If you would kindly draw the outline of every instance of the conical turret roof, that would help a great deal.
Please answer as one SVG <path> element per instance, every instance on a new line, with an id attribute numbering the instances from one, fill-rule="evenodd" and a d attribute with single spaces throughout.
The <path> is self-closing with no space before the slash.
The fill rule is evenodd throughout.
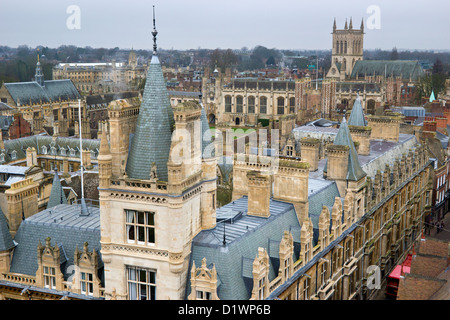
<path id="1" fill-rule="evenodd" d="M 159 60 L 157 56 L 153 55 L 149 66 L 145 88 L 136 127 L 135 134 L 132 140 L 127 162 L 126 167 L 126 172 L 129 178 L 149 180 L 151 167 L 153 162 L 157 165 L 158 180 L 167 181 L 168 177 L 167 164 L 169 157 L 171 138 L 174 123 L 173 112 L 168 95 L 166 85 Z"/>
<path id="2" fill-rule="evenodd" d="M 47 209 L 55 206 L 61 204 L 67 204 L 67 200 L 64 193 L 59 177 L 57 172 L 55 171 L 52 187 L 51 192 L 47 206 Z"/>
<path id="3" fill-rule="evenodd" d="M 364 113 L 359 95 L 358 95 L 355 101 L 349 118 L 348 125 L 355 126 L 366 126 L 366 121 L 364 115 Z"/>
<path id="4" fill-rule="evenodd" d="M 339 130 L 336 136 L 334 141 L 334 145 L 341 145 L 349 147 L 349 155 L 348 168 L 347 179 L 349 180 L 356 181 L 364 177 L 366 174 L 361 167 L 358 157 L 357 152 L 354 145 L 345 117 L 341 123 Z"/>
<path id="5" fill-rule="evenodd" d="M 1 209 L 0 210 L 0 252 L 8 250 L 14 247 L 15 245 L 13 241 L 10 233 L 8 224 L 6 218 L 3 213 Z"/>

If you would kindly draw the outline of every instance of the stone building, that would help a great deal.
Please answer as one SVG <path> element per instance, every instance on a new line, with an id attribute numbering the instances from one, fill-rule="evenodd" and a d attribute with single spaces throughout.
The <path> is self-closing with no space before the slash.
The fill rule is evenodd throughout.
<path id="1" fill-rule="evenodd" d="M 419 78 L 425 74 L 423 69 L 418 61 L 396 60 L 364 60 L 363 55 L 364 33 L 364 24 L 362 20 L 360 29 L 354 29 L 352 25 L 352 18 L 349 23 L 348 25 L 346 20 L 344 29 L 337 29 L 335 20 L 333 25 L 332 40 L 332 57 L 331 66 L 326 76 L 327 79 L 332 79 L 336 80 L 336 103 L 346 109 L 351 107 L 356 99 L 358 93 L 363 99 L 363 108 L 369 114 L 375 114 L 376 110 L 384 106 L 385 102 L 391 105 L 401 106 L 413 103 L 415 86 Z"/>
<path id="2" fill-rule="evenodd" d="M 20 113 L 29 124 L 25 124 L 18 126 L 25 131 L 30 132 L 28 127 L 31 126 L 31 134 L 38 134 L 43 132 L 47 132 L 51 135 L 55 134 L 63 136 L 78 134 L 79 110 L 81 108 L 82 128 L 83 135 L 89 134 L 89 124 L 87 118 L 85 107 L 85 103 L 72 81 L 67 79 L 57 80 L 45 80 L 41 68 L 38 57 L 35 78 L 31 82 L 4 83 L 0 89 L 0 98 L 2 102 L 8 105 L 13 109 L 13 113 Z M 24 136 L 25 134 L 17 135 L 17 132 L 14 137 Z"/>
<path id="3" fill-rule="evenodd" d="M 329 128 L 330 141 L 325 148 L 326 157 L 320 157 L 321 140 L 302 140 L 299 157 L 279 157 L 250 152 L 233 154 L 233 193 L 231 202 L 217 209 L 217 158 L 209 129 L 206 108 L 200 103 L 189 101 L 171 106 L 157 52 L 156 40 L 157 30 L 153 28 L 154 48 L 140 108 L 119 99 L 109 111 L 109 128 L 102 130 L 97 159 L 100 207 L 58 204 L 23 220 L 13 240 L 0 213 L 0 295 L 7 299 L 176 299 L 204 300 L 313 299 L 368 299 L 375 289 L 374 270 L 383 278 L 410 250 L 424 228 L 424 219 L 430 212 L 431 189 L 429 181 L 432 168 L 426 149 L 413 135 L 399 133 L 399 116 L 395 114 L 368 117 L 366 124 L 361 102 L 354 105 L 348 123 L 344 117 L 338 128 Z"/>
<path id="4" fill-rule="evenodd" d="M 351 74 L 356 62 L 363 60 L 364 25 L 363 20 L 362 19 L 360 29 L 354 29 L 351 17 L 349 25 L 346 19 L 344 29 L 337 29 L 336 20 L 334 20 L 332 36 L 332 60 L 330 69 L 326 77 L 343 80 Z"/>
<path id="5" fill-rule="evenodd" d="M 205 106 L 209 123 L 221 127 L 248 127 L 267 126 L 269 122 L 277 121 L 285 115 L 295 115 L 298 121 L 308 119 L 317 116 L 329 116 L 335 112 L 335 80 L 323 80 L 317 88 L 310 79 L 284 80 L 272 79 L 244 78 L 232 78 L 230 70 L 227 70 L 223 73 L 217 69 L 212 73 L 206 70 L 203 79 L 203 102 Z"/>
<path id="6" fill-rule="evenodd" d="M 78 91 L 85 95 L 90 95 L 111 93 L 124 91 L 137 90 L 140 81 L 144 78 L 147 67 L 146 65 L 138 65 L 138 63 L 135 51 L 132 49 L 129 54 L 127 63 L 113 61 L 109 63 L 61 63 L 53 67 L 53 79 L 56 80 L 68 79 L 72 81 Z"/>
<path id="7" fill-rule="evenodd" d="M 242 299 L 366 299 L 375 291 L 369 266 L 379 268 L 381 280 L 406 255 L 423 230 L 425 217 L 430 213 L 431 187 L 429 180 L 432 168 L 424 147 L 411 135 L 398 134 L 395 141 L 384 141 L 392 132 L 383 137 L 374 136 L 370 141 L 370 151 L 368 155 L 358 155 L 352 137 L 354 130 L 367 125 L 359 119 L 356 110 L 362 111 L 362 106 L 355 106 L 350 123 L 343 121 L 339 129 L 327 128 L 335 133 L 333 142 L 327 146 L 327 158 L 318 159 L 320 140 L 302 141 L 302 161 L 280 159 L 276 170 L 261 159 L 251 155 L 235 157 L 233 172 L 233 202 L 217 210 L 217 225 L 214 229 L 201 231 L 194 239 L 190 299 L 209 297 L 228 299 L 233 296 Z M 204 283 L 198 286 L 197 294 L 192 293 L 198 276 L 206 272 L 213 274 L 207 284 L 217 283 L 215 292 Z M 394 127 L 400 124 L 393 115 L 389 120 Z M 307 151 L 316 155 L 310 156 L 303 155 Z M 233 265 L 233 271 L 223 267 Z M 311 171 L 311 166 L 318 167 Z"/>

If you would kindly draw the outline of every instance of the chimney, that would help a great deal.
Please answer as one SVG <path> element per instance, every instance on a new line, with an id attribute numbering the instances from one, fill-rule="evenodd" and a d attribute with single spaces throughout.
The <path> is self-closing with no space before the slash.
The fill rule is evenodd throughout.
<path id="1" fill-rule="evenodd" d="M 249 171 L 247 174 L 248 196 L 248 215 L 263 217 L 270 217 L 270 201 L 272 189 L 272 179 L 270 174 L 259 171 Z"/>
<path id="2" fill-rule="evenodd" d="M 310 138 L 306 137 L 301 139 L 300 143 L 301 143 L 301 160 L 310 164 L 310 166 L 309 170 L 312 171 L 316 171 L 318 168 L 319 156 L 319 152 L 320 140 L 315 138 Z"/>

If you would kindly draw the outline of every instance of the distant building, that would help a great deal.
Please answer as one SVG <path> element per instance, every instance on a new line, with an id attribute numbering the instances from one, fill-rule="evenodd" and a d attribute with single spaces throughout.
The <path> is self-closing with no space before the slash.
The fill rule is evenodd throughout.
<path id="1" fill-rule="evenodd" d="M 424 75 L 424 69 L 419 61 L 393 60 L 363 60 L 364 24 L 362 20 L 360 29 L 353 29 L 352 22 L 352 18 L 349 25 L 345 21 L 345 26 L 342 30 L 336 28 L 336 21 L 334 21 L 332 36 L 332 57 L 331 66 L 325 78 L 336 80 L 336 103 L 346 108 L 350 108 L 353 104 L 358 93 L 364 102 L 363 107 L 368 114 L 375 114 L 377 109 L 381 107 L 386 103 L 390 105 L 400 106 L 410 104 L 414 102 L 415 92 L 415 85 L 420 77 Z"/>
<path id="2" fill-rule="evenodd" d="M 147 69 L 146 65 L 138 65 L 136 54 L 134 50 L 130 50 L 129 57 L 127 63 L 116 62 L 100 63 L 60 63 L 53 68 L 53 80 L 67 79 L 71 80 L 79 92 L 84 95 L 88 95 L 112 93 L 126 91 L 137 90 L 140 82 L 144 76 Z"/>
<path id="3" fill-rule="evenodd" d="M 2 102 L 13 108 L 15 112 L 22 114 L 23 118 L 30 123 L 34 135 L 43 132 L 46 127 L 62 135 L 67 136 L 70 128 L 73 129 L 78 121 L 79 99 L 81 104 L 83 127 L 87 127 L 87 123 L 85 119 L 85 105 L 81 96 L 71 80 L 45 80 L 42 72 L 40 63 L 38 58 L 34 80 L 29 82 L 4 83 L 0 89 L 0 98 Z"/>

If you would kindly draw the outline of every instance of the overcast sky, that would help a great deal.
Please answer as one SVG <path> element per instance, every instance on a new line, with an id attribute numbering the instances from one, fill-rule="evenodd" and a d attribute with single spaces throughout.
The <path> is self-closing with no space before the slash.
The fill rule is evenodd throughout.
<path id="1" fill-rule="evenodd" d="M 61 45 L 69 45 L 114 48 L 152 49 L 152 5 L 155 5 L 159 47 L 166 49 L 227 48 L 238 49 L 244 47 L 252 48 L 257 45 L 281 49 L 330 49 L 333 21 L 336 17 L 338 29 L 344 27 L 345 19 L 352 17 L 354 27 L 359 28 L 362 18 L 366 26 L 364 49 L 380 48 L 390 50 L 395 46 L 399 49 L 450 49 L 450 24 L 447 16 L 450 11 L 450 0 L 389 0 L 342 0 L 338 1 L 326 0 L 128 0 L 41 0 L 37 1 L 23 0 L 0 0 L 0 44 L 15 47 L 19 45 L 57 47 Z M 80 10 L 79 20 L 73 20 L 73 12 L 67 13 L 67 8 L 75 4 Z M 79 21 L 79 29 L 68 29 L 67 24 L 68 19 L 73 27 Z"/>

